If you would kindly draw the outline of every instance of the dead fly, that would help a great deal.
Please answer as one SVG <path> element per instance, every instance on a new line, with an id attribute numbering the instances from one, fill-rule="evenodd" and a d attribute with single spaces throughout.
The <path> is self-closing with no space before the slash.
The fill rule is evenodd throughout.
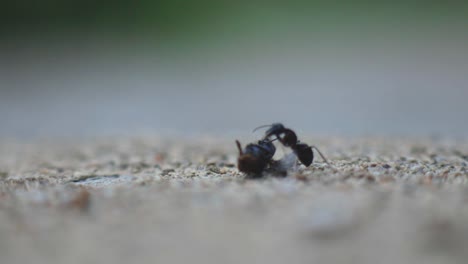
<path id="1" fill-rule="evenodd" d="M 313 149 L 317 151 L 324 161 L 328 164 L 328 162 L 321 152 L 314 146 L 310 146 L 299 141 L 295 132 L 292 130 L 279 123 L 270 125 L 257 127 L 254 132 L 260 128 L 269 127 L 269 128 L 265 133 L 264 137 L 255 144 L 252 143 L 247 145 L 243 150 L 240 143 L 237 139 L 236 142 L 239 152 L 238 163 L 238 169 L 252 177 L 260 177 L 263 171 L 267 171 L 276 174 L 285 175 L 287 174 L 287 170 L 296 166 L 298 160 L 307 167 L 312 164 L 314 156 Z M 274 160 L 273 158 L 276 148 L 272 142 L 276 141 L 277 139 L 283 146 L 291 149 L 293 152 L 279 160 Z"/>
<path id="2" fill-rule="evenodd" d="M 239 151 L 238 164 L 238 168 L 239 170 L 248 174 L 260 175 L 271 162 L 276 150 L 276 149 L 272 142 L 267 140 L 261 140 L 254 144 L 252 143 L 247 145 L 243 151 L 240 143 L 237 139 L 236 142 Z"/>

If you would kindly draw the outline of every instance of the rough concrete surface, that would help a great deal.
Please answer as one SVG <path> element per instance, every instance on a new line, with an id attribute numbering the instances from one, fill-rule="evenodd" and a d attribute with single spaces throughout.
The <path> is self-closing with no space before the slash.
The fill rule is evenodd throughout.
<path id="1" fill-rule="evenodd" d="M 467 263 L 468 227 L 468 141 L 451 139 L 343 138 L 327 137 L 302 139 L 317 145 L 332 163 L 328 166 L 317 157 L 310 168 L 301 167 L 286 178 L 265 177 L 259 180 L 247 180 L 236 169 L 237 152 L 233 139 L 207 137 L 176 139 L 147 137 L 143 138 L 120 138 L 72 141 L 56 140 L 23 142 L 4 140 L 0 142 L 0 263 L 9 263 L 426 263 Z"/>

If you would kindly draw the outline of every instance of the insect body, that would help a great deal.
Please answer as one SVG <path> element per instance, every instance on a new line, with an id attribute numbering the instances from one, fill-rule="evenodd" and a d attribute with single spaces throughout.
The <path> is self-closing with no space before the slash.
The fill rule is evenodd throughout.
<path id="1" fill-rule="evenodd" d="M 243 172 L 250 174 L 260 175 L 263 171 L 271 161 L 275 153 L 276 148 L 272 142 L 268 140 L 261 140 L 256 144 L 248 144 L 243 151 L 240 143 L 237 139 L 236 142 L 239 151 L 238 164 L 238 169 Z"/>
<path id="2" fill-rule="evenodd" d="M 299 141 L 295 132 L 280 123 L 275 123 L 271 125 L 257 127 L 254 131 L 260 128 L 269 127 L 264 136 L 257 144 L 248 144 L 243 151 L 239 141 L 235 141 L 239 150 L 238 169 L 243 172 L 250 174 L 260 174 L 269 166 L 269 170 L 273 170 L 283 171 L 282 166 L 277 165 L 284 163 L 285 159 L 290 159 L 290 157 L 285 157 L 281 160 L 277 161 L 273 160 L 276 149 L 272 142 L 278 140 L 282 145 L 291 149 L 296 157 L 303 165 L 308 166 L 312 164 L 314 156 L 313 149 L 317 151 L 324 161 L 328 164 L 328 162 L 321 152 L 314 146 L 310 146 Z"/>
<path id="3" fill-rule="evenodd" d="M 306 166 L 310 166 L 312 164 L 314 156 L 312 149 L 315 149 L 326 163 L 328 162 L 321 152 L 314 146 L 310 146 L 306 144 L 299 141 L 296 134 L 292 129 L 286 128 L 283 124 L 279 123 L 273 123 L 275 124 L 258 127 L 254 131 L 260 128 L 269 126 L 269 129 L 265 133 L 264 139 L 268 139 L 274 136 L 276 138 L 272 140 L 278 140 L 285 146 L 291 148 L 301 163 Z"/>

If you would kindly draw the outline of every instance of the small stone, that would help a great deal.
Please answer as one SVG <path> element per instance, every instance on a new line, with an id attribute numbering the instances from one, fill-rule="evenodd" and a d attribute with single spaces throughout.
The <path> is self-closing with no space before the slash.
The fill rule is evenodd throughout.
<path id="1" fill-rule="evenodd" d="M 161 175 L 169 175 L 167 174 L 171 173 L 176 171 L 173 169 L 164 169 L 161 173 Z"/>
<path id="2" fill-rule="evenodd" d="M 234 168 L 236 165 L 233 163 L 222 163 L 219 165 L 230 168 Z"/>
<path id="3" fill-rule="evenodd" d="M 221 172 L 219 168 L 213 164 L 209 165 L 207 167 L 208 172 L 209 171 L 217 174 L 221 174 Z"/>

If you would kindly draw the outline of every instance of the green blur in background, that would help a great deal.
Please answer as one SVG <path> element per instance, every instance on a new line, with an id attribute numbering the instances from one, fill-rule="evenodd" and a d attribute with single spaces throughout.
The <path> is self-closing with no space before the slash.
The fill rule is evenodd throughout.
<path id="1" fill-rule="evenodd" d="M 138 1 L 47 0 L 43 1 L 31 0 L 11 1 L 2 7 L 1 30 L 4 36 L 36 34 L 77 33 L 89 32 L 110 34 L 135 33 L 158 39 L 178 40 L 188 38 L 196 39 L 201 36 L 221 38 L 234 34 L 270 34 L 274 32 L 285 32 L 292 31 L 308 32 L 338 30 L 354 25 L 360 27 L 371 27 L 375 24 L 385 24 L 391 27 L 398 27 L 407 24 L 433 24 L 448 23 L 456 25 L 466 25 L 468 5 L 463 1 L 387 1 L 381 3 L 377 1 L 341 1 L 330 3 L 330 1 L 219 1 L 206 0 L 194 1 L 185 0 L 161 1 L 142 0 Z"/>
<path id="2" fill-rule="evenodd" d="M 0 135 L 29 136 L 117 134 L 144 130 L 154 134 L 178 132 L 225 132 L 247 131 L 260 124 L 281 121 L 309 132 L 328 134 L 467 135 L 468 123 L 464 122 L 467 110 L 468 82 L 466 74 L 468 67 L 468 6 L 467 1 L 276 1 L 188 1 L 159 1 L 23 0 L 6 2 L 0 10 L 0 124 Z"/>

